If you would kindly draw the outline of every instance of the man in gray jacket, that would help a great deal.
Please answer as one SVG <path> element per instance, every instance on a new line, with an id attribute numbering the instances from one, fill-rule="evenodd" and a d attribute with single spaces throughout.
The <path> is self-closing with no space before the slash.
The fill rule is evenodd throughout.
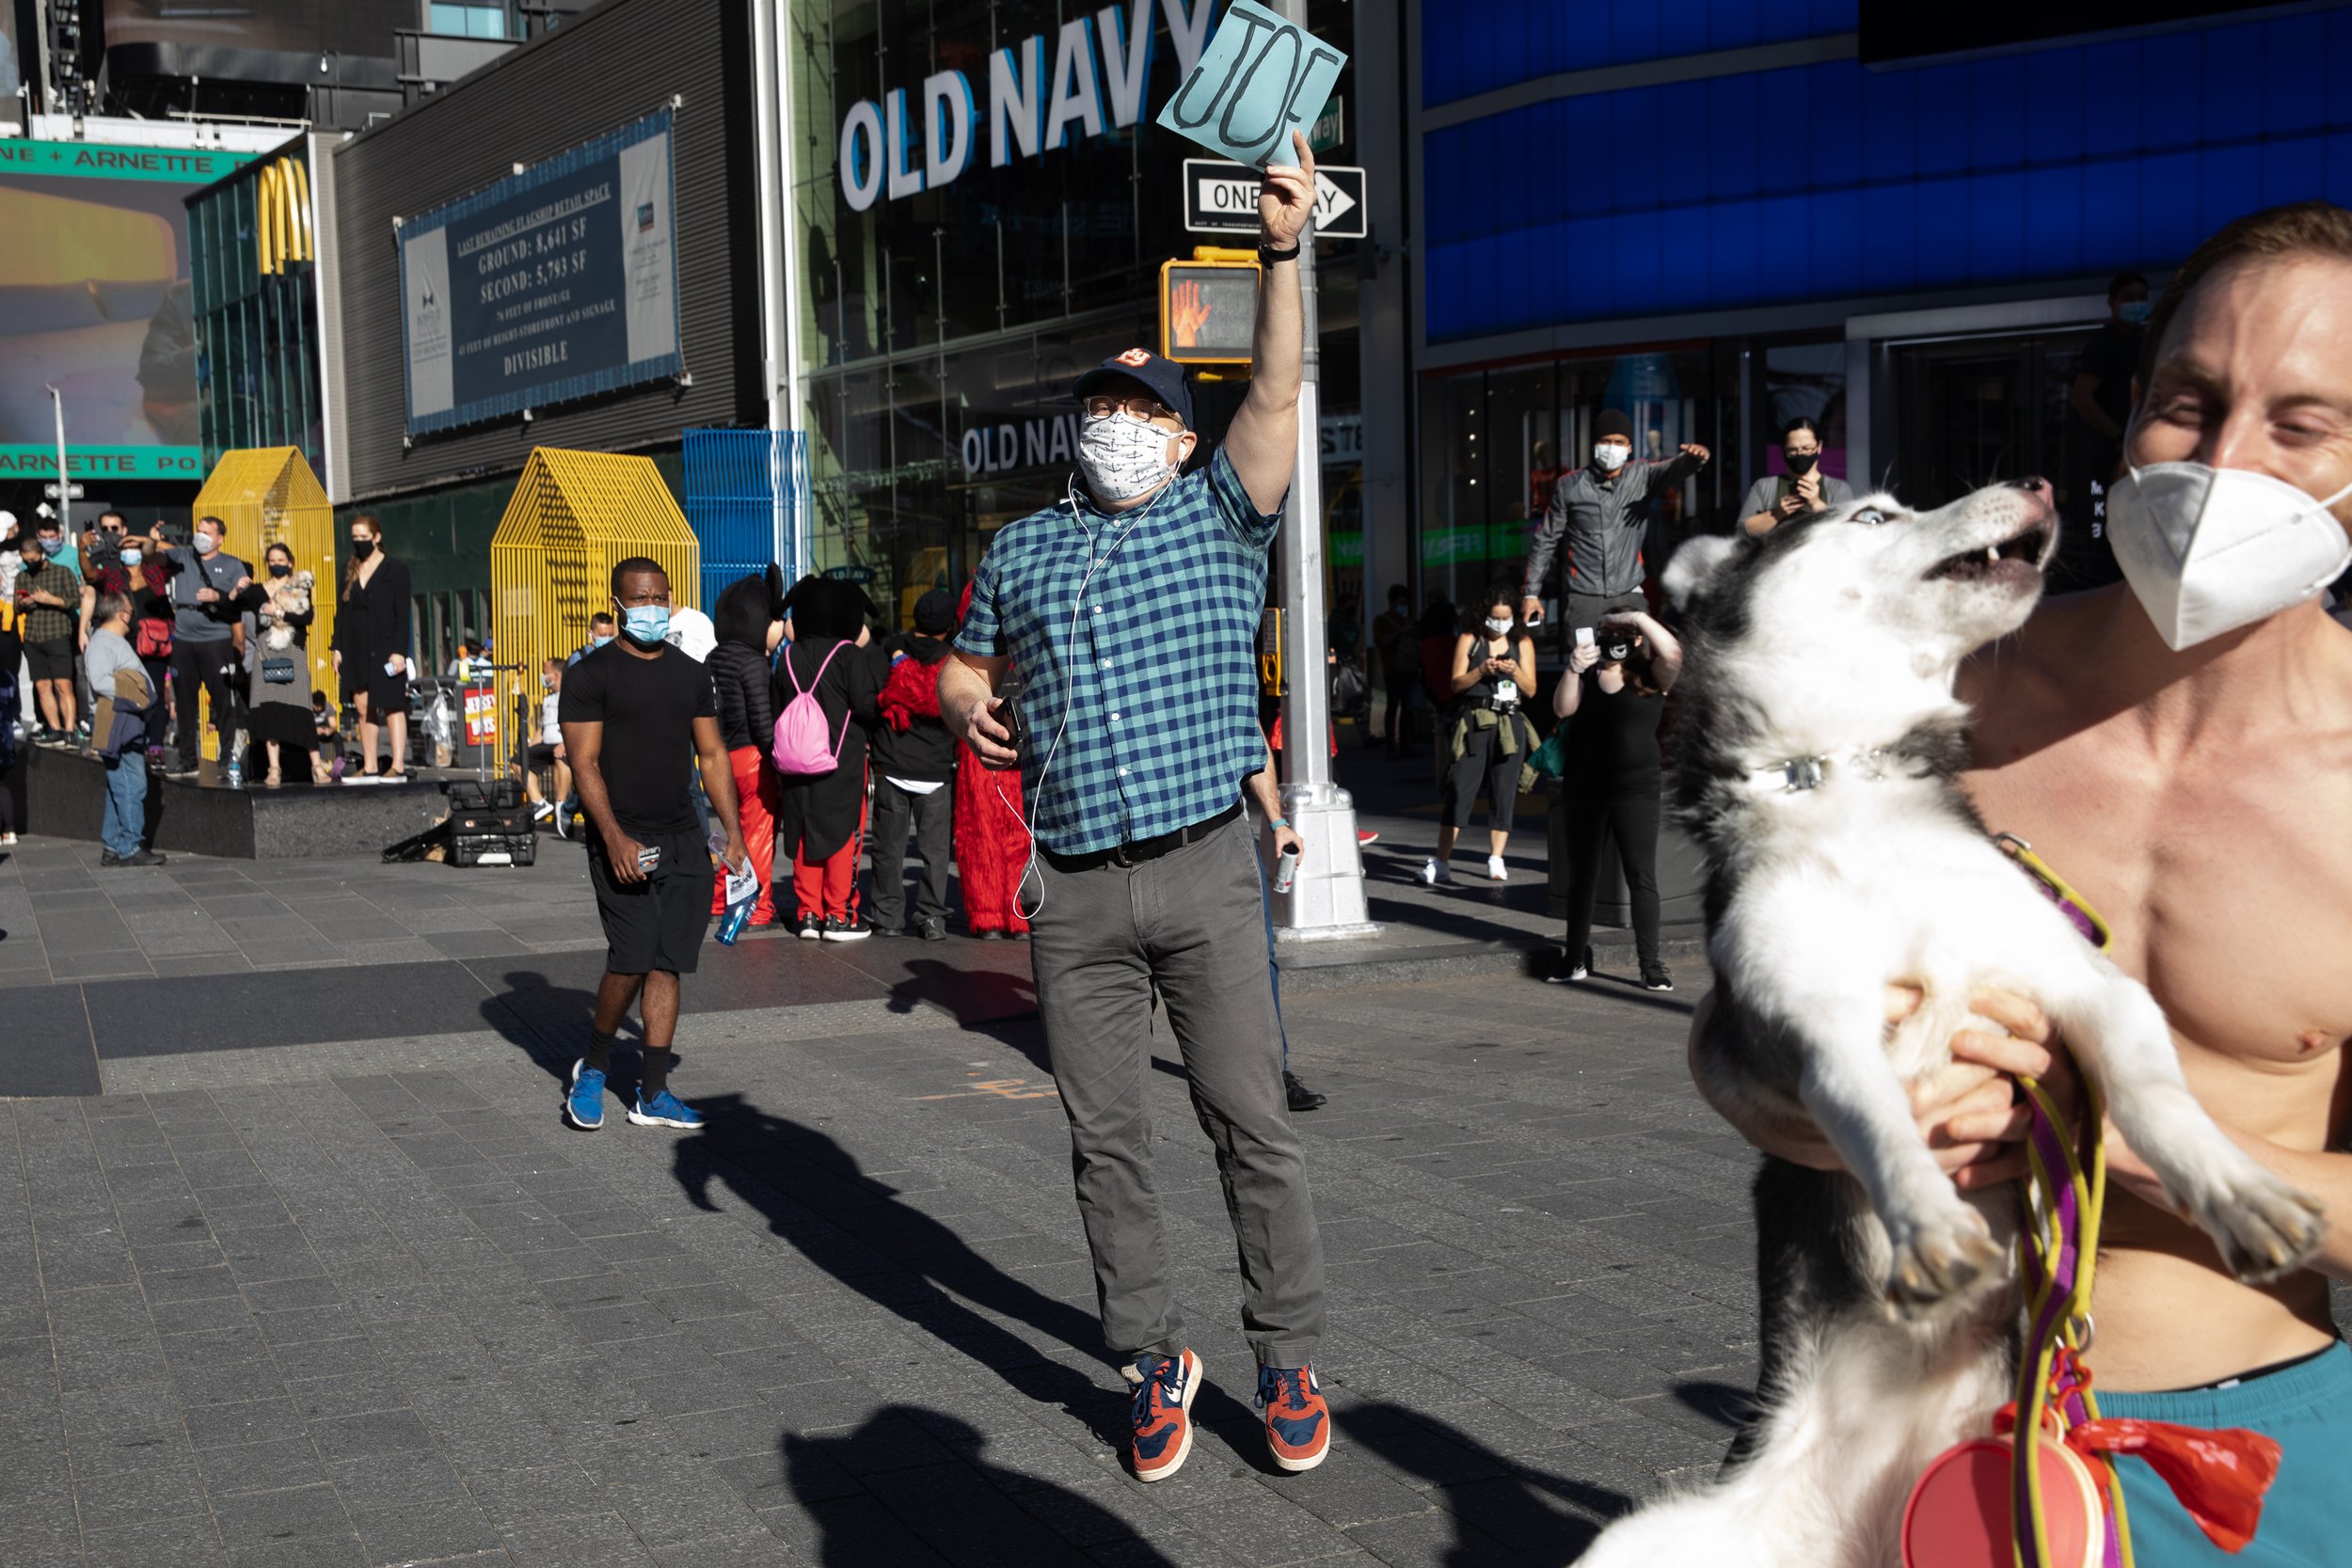
<path id="1" fill-rule="evenodd" d="M 1565 576 L 1565 611 L 1572 626 L 1593 626 L 1611 610 L 1647 610 L 1640 589 L 1646 574 L 1641 553 L 1651 514 L 1646 500 L 1697 472 L 1709 459 L 1706 447 L 1683 442 L 1677 456 L 1663 461 L 1632 461 L 1632 423 L 1622 410 L 1603 409 L 1594 422 L 1595 444 L 1589 465 L 1559 477 L 1548 510 L 1531 541 L 1523 583 L 1522 617 L 1532 626 L 1543 623 L 1541 594 L 1565 539 L 1569 552 Z"/>
<path id="2" fill-rule="evenodd" d="M 144 848 L 145 812 L 148 779 L 145 752 L 146 715 L 158 696 L 127 636 L 132 617 L 132 603 L 126 595 L 109 593 L 98 595 L 92 612 L 92 630 L 84 657 L 85 673 L 95 702 L 92 739 L 106 767 L 107 792 L 102 820 L 102 867 L 162 865 L 167 858 Z"/>
<path id="3" fill-rule="evenodd" d="M 1762 475 L 1751 486 L 1740 509 L 1741 528 L 1750 534 L 1767 533 L 1782 522 L 1804 513 L 1831 508 L 1851 501 L 1853 493 L 1847 481 L 1820 472 L 1819 465 L 1822 451 L 1819 428 L 1811 419 L 1800 416 L 1789 420 L 1783 434 L 1782 451 L 1788 471 L 1784 475 Z"/>

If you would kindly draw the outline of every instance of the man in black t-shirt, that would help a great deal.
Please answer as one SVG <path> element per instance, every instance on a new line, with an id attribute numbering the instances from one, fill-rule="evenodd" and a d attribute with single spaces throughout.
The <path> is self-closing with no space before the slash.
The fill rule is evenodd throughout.
<path id="1" fill-rule="evenodd" d="M 2107 298 L 2110 316 L 2083 343 L 2069 401 L 2059 554 L 2050 572 L 2050 592 L 2066 593 L 2110 583 L 2122 578 L 2106 531 L 2106 498 L 2122 460 L 2123 432 L 2143 342 L 2142 325 L 2150 311 L 2150 288 L 2143 275 L 2126 271 L 2111 279 Z"/>
<path id="2" fill-rule="evenodd" d="M 564 1113 L 580 1130 L 600 1128 L 611 1046 L 629 1006 L 641 997 L 645 1046 L 638 1093 L 628 1118 L 634 1124 L 696 1129 L 703 1119 L 666 1088 L 683 974 L 693 972 L 711 914 L 714 874 L 691 798 L 695 759 L 712 809 L 725 830 L 727 863 L 748 866 L 713 689 L 706 668 L 666 641 L 672 593 L 664 568 L 647 558 L 629 558 L 613 568 L 611 591 L 624 634 L 572 664 L 561 689 L 558 717 L 579 797 L 595 831 L 587 836 L 590 875 L 609 945 L 608 965 L 596 997 L 588 1053 L 574 1067 Z"/>

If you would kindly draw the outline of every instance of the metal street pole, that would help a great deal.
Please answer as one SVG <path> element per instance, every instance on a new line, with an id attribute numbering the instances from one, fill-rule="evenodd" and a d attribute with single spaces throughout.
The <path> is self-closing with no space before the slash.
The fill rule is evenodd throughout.
<path id="1" fill-rule="evenodd" d="M 758 237 L 763 360 L 766 384 L 769 477 L 771 498 L 771 559 L 787 563 L 788 577 L 796 572 L 791 539 L 792 524 L 782 451 L 784 435 L 793 424 L 785 325 L 787 260 L 785 214 L 791 196 L 781 166 L 788 148 L 788 130 L 782 112 L 781 21 L 777 0 L 753 0 Z"/>
<path id="2" fill-rule="evenodd" d="M 52 397 L 55 409 L 58 504 L 62 535 L 69 543 L 72 537 L 71 515 L 71 486 L 61 390 L 54 384 L 45 387 Z"/>
<path id="3" fill-rule="evenodd" d="M 1283 610 L 1282 661 L 1286 686 L 1280 707 L 1284 736 L 1281 795 L 1285 813 L 1306 844 L 1290 894 L 1273 895 L 1275 925 L 1295 941 L 1372 935 L 1379 928 L 1369 921 L 1352 798 L 1332 782 L 1324 577 L 1326 549 L 1320 475 L 1319 330 L 1315 262 L 1315 227 L 1311 219 L 1300 237 L 1299 279 L 1303 300 L 1303 372 L 1298 411 L 1298 447 L 1278 555 Z M 1289 23 L 1306 28 L 1306 0 L 1283 0 L 1279 8 Z M 1286 161 L 1295 151 L 1285 148 L 1276 158 Z"/>

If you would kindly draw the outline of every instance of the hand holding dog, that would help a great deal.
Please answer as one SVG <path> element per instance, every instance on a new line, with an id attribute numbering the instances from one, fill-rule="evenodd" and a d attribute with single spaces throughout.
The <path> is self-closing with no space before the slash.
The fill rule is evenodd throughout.
<path id="1" fill-rule="evenodd" d="M 1972 1014 L 1995 1029 L 1964 1028 L 1949 1042 L 1954 1062 L 1974 1070 L 1946 1075 L 1939 1091 L 1913 1085 L 1915 1121 L 1941 1167 L 1962 1191 L 1979 1191 L 2025 1176 L 2029 1166 L 2025 1143 L 2031 1114 L 2015 1080 L 2035 1077 L 2065 1116 L 2079 1102 L 2080 1082 L 2071 1057 L 2055 1048 L 2055 1031 L 2037 1003 L 2014 993 L 1981 987 L 1971 994 Z M 1761 1125 L 1750 1115 L 1733 1123 L 1750 1142 L 1765 1152 L 1808 1168 L 1836 1172 L 1847 1168 L 1832 1144 L 1809 1119 L 1792 1118 Z M 1885 1022 L 1890 1031 L 1917 1010 L 1924 997 L 1917 988 L 1892 984 L 1885 989 Z M 1693 1037 L 1704 1026 L 1708 1006 L 1705 1004 L 1693 1023 Z"/>

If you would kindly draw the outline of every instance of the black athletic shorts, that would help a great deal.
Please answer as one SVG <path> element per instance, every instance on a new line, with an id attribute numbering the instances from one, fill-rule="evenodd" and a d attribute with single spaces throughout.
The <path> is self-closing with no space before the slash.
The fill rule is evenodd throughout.
<path id="1" fill-rule="evenodd" d="M 661 863 L 644 882 L 624 886 L 613 881 L 600 836 L 591 833 L 587 854 L 591 881 L 608 944 L 608 973 L 636 974 L 658 971 L 684 974 L 695 972 L 700 948 L 710 925 L 715 876 L 708 850 L 698 833 L 691 831 L 681 834 L 659 835 L 640 841 L 662 850 Z"/>
<path id="2" fill-rule="evenodd" d="M 34 682 L 71 682 L 75 679 L 77 660 L 74 637 L 68 636 L 45 641 L 25 641 L 24 644 L 25 657 Z"/>

